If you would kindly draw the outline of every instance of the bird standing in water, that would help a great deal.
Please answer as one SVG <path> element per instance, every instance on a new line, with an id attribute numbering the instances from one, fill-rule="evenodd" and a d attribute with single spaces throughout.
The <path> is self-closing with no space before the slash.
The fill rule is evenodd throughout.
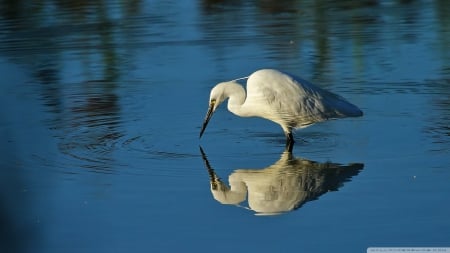
<path id="1" fill-rule="evenodd" d="M 286 137 L 286 148 L 291 150 L 294 142 L 292 134 L 292 129 L 303 128 L 309 126 L 315 123 L 338 118 L 363 116 L 363 112 L 357 107 L 338 95 L 318 87 L 300 78 L 272 69 L 262 69 L 251 74 L 247 79 L 247 91 L 239 84 L 235 80 L 218 84 L 210 91 L 209 107 L 201 129 L 200 136 L 202 136 L 214 112 L 222 102 L 228 99 L 228 110 L 238 116 L 245 117 L 259 117 L 267 119 L 279 124 L 282 128 Z"/>

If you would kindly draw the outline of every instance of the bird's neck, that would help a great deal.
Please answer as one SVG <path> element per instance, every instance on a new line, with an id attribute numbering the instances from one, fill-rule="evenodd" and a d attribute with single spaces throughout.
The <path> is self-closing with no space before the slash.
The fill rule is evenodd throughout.
<path id="1" fill-rule="evenodd" d="M 240 84 L 233 82 L 229 82 L 226 88 L 225 92 L 227 97 L 229 97 L 228 106 L 227 106 L 229 111 L 230 111 L 236 115 L 244 117 L 249 116 L 247 112 L 243 106 L 244 103 L 246 98 L 246 93 L 244 89 Z"/>

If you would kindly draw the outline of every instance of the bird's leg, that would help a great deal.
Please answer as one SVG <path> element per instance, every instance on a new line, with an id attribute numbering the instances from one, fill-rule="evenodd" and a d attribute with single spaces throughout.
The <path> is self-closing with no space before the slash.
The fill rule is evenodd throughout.
<path id="1" fill-rule="evenodd" d="M 285 151 L 292 152 L 294 143 L 295 143 L 292 133 L 293 132 L 287 132 L 286 135 L 286 139 L 287 137 L 286 142 Z"/>

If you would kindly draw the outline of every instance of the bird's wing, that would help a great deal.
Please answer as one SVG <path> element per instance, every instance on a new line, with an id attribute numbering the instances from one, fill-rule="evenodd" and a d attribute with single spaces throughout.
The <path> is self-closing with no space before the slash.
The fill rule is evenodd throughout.
<path id="1" fill-rule="evenodd" d="M 278 117 L 278 121 L 286 122 L 290 127 L 299 127 L 306 126 L 313 123 L 333 118 L 343 117 L 347 114 L 360 110 L 348 102 L 343 98 L 335 94 L 322 89 L 300 78 L 274 70 L 260 70 L 250 76 L 247 83 L 247 99 L 259 105 L 264 109 L 266 114 L 270 114 L 273 117 Z"/>

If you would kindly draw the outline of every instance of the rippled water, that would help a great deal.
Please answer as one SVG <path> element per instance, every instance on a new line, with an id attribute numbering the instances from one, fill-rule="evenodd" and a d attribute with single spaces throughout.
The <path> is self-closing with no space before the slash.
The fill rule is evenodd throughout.
<path id="1" fill-rule="evenodd" d="M 340 1 L 336 2 L 282 1 L 137 1 L 128 2 L 28 1 L 0 1 L 0 72 L 2 77 L 0 99 L 0 236 L 0 252 L 168 252 L 175 251 L 216 252 L 243 251 L 275 252 L 294 251 L 321 252 L 364 252 L 368 246 L 449 246 L 450 141 L 450 5 L 445 1 Z M 258 69 L 267 67 L 280 69 L 300 76 L 345 97 L 364 111 L 364 117 L 326 122 L 298 131 L 293 155 L 284 154 L 284 136 L 279 126 L 261 119 L 235 117 L 223 106 L 215 113 L 202 139 L 197 138 L 208 103 L 209 91 L 217 82 L 246 76 Z"/>

